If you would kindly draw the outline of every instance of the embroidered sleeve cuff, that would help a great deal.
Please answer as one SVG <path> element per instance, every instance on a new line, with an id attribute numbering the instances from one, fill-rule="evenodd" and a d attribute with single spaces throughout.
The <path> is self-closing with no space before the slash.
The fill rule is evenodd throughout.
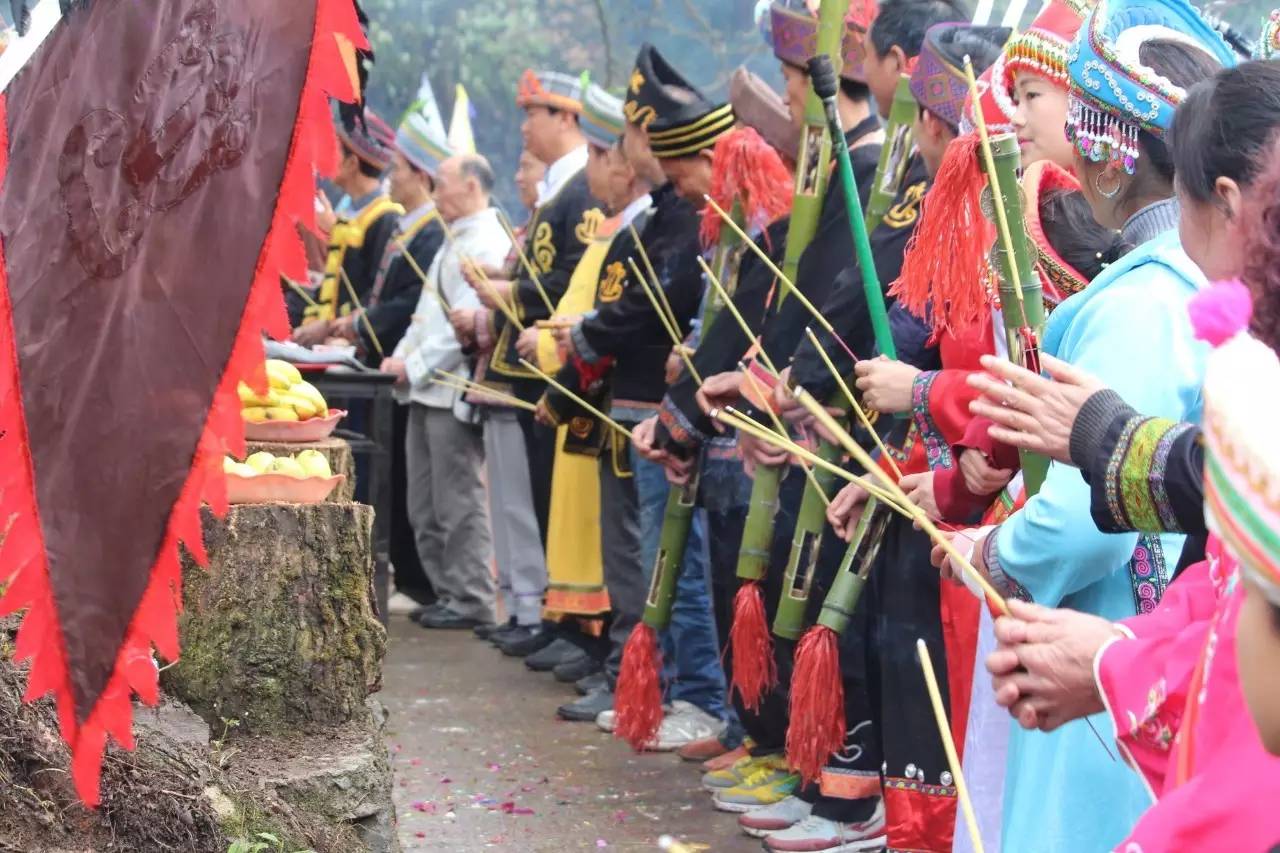
<path id="1" fill-rule="evenodd" d="M 1117 417 L 1132 417 L 1138 413 L 1127 405 L 1118 393 L 1110 389 L 1103 389 L 1090 396 L 1081 408 L 1072 427 L 1069 445 L 1072 464 L 1086 472 L 1100 453 L 1104 452 L 1103 444 L 1109 428 Z"/>
<path id="2" fill-rule="evenodd" d="M 709 436 L 697 428 L 674 403 L 669 395 L 664 397 L 659 409 L 659 424 L 664 428 L 672 443 L 686 449 L 692 449 L 700 446 L 708 440 Z"/>
<path id="3" fill-rule="evenodd" d="M 985 539 L 983 545 L 983 556 L 988 576 L 996 590 L 1006 598 L 1012 597 L 1028 602 L 1034 601 L 1028 590 L 1005 572 L 999 561 L 998 544 L 998 538 L 1001 528 L 997 527 Z"/>
<path id="4" fill-rule="evenodd" d="M 954 467 L 954 462 L 950 446 L 930 413 L 930 390 L 939 373 L 938 371 L 922 371 L 915 376 L 912 387 L 912 418 L 926 451 L 926 457 L 930 470 Z"/>

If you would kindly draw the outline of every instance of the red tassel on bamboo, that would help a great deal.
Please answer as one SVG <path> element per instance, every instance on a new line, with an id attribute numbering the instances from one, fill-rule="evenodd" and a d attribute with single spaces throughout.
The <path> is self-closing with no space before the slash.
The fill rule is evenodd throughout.
<path id="1" fill-rule="evenodd" d="M 922 204 L 920 221 L 907 247 L 900 276 L 889 290 L 916 317 L 930 317 L 935 339 L 944 331 L 959 335 L 979 323 L 991 323 L 988 295 L 983 283 L 989 250 L 994 240 L 994 229 L 981 210 L 981 192 L 986 183 L 978 155 L 979 138 L 976 133 L 954 139 L 948 146 L 937 175 Z"/>
<path id="2" fill-rule="evenodd" d="M 842 749 L 846 732 L 843 689 L 836 633 L 825 626 L 817 625 L 808 630 L 801 639 L 796 652 L 790 699 L 790 720 L 785 744 L 788 763 L 808 782 L 818 779 L 830 755 Z"/>
<path id="3" fill-rule="evenodd" d="M 662 659 L 656 632 L 650 625 L 641 622 L 633 630 L 624 647 L 614 700 L 615 720 L 615 736 L 624 739 L 637 751 L 648 748 L 654 741 L 663 718 L 661 677 Z"/>
<path id="4" fill-rule="evenodd" d="M 776 663 L 774 659 L 772 638 L 767 623 L 762 593 L 758 581 L 745 581 L 735 595 L 734 612 L 729 643 L 732 656 L 732 689 L 736 690 L 745 708 L 756 712 L 765 693 L 774 688 L 778 680 Z"/>

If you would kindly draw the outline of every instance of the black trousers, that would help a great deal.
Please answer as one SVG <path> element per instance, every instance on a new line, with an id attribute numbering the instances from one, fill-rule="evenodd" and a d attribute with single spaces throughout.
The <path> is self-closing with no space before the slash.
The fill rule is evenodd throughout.
<path id="1" fill-rule="evenodd" d="M 517 420 L 525 436 L 534 506 L 544 549 L 547 542 L 552 479 L 556 449 L 556 430 L 537 423 L 534 419 L 533 413 L 521 410 L 517 414 Z"/>

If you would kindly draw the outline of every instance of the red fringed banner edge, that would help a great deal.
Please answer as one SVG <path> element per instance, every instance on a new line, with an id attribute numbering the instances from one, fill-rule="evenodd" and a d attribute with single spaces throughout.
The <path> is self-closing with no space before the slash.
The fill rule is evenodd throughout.
<path id="1" fill-rule="evenodd" d="M 91 807 L 99 804 L 101 766 L 108 733 L 122 748 L 133 749 L 131 694 L 152 706 L 158 701 L 158 670 L 151 655 L 153 646 L 167 661 L 179 659 L 177 617 L 182 604 L 180 542 L 201 566 L 207 565 L 200 518 L 201 503 L 206 501 L 220 517 L 227 513 L 226 487 L 220 463 L 225 452 L 242 453 L 245 445 L 237 386 L 242 379 L 260 387 L 264 384 L 262 332 L 285 338 L 290 331 L 279 284 L 281 274 L 301 279 L 307 266 L 297 222 L 314 230 L 315 173 L 332 174 L 337 166 L 337 147 L 328 98 L 351 101 L 357 96 L 340 43 L 368 47 L 351 0 L 318 0 L 308 67 L 272 221 L 262 247 L 236 338 L 193 455 L 191 470 L 170 513 L 162 543 L 150 569 L 148 584 L 124 637 L 110 679 L 82 725 L 77 723 L 66 652 L 49 575 L 19 382 L 17 352 L 3 251 L 0 247 L 0 366 L 0 436 L 7 436 L 0 446 L 0 551 L 9 585 L 0 601 L 0 615 L 27 610 L 16 640 L 15 660 L 30 660 L 26 702 L 54 693 L 62 735 L 72 750 L 72 777 L 79 797 Z M 7 115 L 4 98 L 0 95 L 0 187 L 8 161 Z"/>

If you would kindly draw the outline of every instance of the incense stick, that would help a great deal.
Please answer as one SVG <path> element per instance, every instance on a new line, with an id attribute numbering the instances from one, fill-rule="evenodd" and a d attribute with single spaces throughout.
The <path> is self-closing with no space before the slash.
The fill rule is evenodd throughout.
<path id="1" fill-rule="evenodd" d="M 427 273 L 423 271 L 421 267 L 412 255 L 402 237 L 398 236 L 394 239 L 402 251 L 401 255 L 419 277 L 423 285 L 441 304 L 446 312 L 452 310 L 452 305 L 444 294 L 439 282 L 432 288 Z M 441 217 L 440 221 L 448 234 L 447 227 Z"/>
<path id="2" fill-rule="evenodd" d="M 813 304 L 790 280 L 772 260 L 720 206 L 708 195 L 704 195 L 704 199 L 716 212 L 743 240 L 778 279 L 800 302 L 824 330 L 831 334 L 855 361 L 857 357 L 838 334 L 830 323 Z"/>
<path id="3" fill-rule="evenodd" d="M 683 346 L 677 330 L 672 324 L 672 319 L 667 316 L 654 293 L 636 265 L 634 259 L 629 257 L 628 261 L 639 285 L 643 289 L 659 319 L 660 323 L 666 331 L 678 355 L 682 360 L 697 384 L 702 386 L 702 378 L 694 366 L 691 359 Z"/>
<path id="4" fill-rule="evenodd" d="M 703 259 L 699 256 L 698 260 L 713 287 L 745 336 L 750 347 L 756 344 L 757 338 L 728 295 L 727 291 Z M 775 377 L 780 376 L 776 367 L 761 345 L 760 350 L 761 360 L 770 373 Z"/>
<path id="5" fill-rule="evenodd" d="M 873 483 L 821 457 L 786 437 L 770 430 L 764 425 L 729 406 L 722 409 L 714 409 L 710 416 L 792 454 L 816 467 L 821 468 L 846 481 L 858 485 L 906 518 L 911 516 L 895 498 Z"/>
<path id="6" fill-rule="evenodd" d="M 528 411 L 536 411 L 535 405 L 509 394 L 493 389 L 460 376 L 437 368 L 435 381 L 472 393 L 486 395 L 503 402 L 513 407 L 524 409 Z"/>
<path id="7" fill-rule="evenodd" d="M 513 326 L 523 332 L 524 327 L 507 301 L 500 296 L 495 287 L 482 268 L 459 250 L 462 264 L 470 264 L 472 268 L 494 302 L 497 308 Z M 441 219 L 445 234 L 447 240 L 456 247 L 457 243 L 456 237 L 449 226 Z"/>
<path id="8" fill-rule="evenodd" d="M 344 267 L 339 267 L 340 277 L 354 305 L 353 310 L 358 312 L 365 325 L 375 349 L 381 358 L 385 358 L 384 350 L 367 314 L 363 309 L 360 300 Z"/>
<path id="9" fill-rule="evenodd" d="M 286 277 L 282 276 L 283 280 L 304 300 L 309 307 L 318 308 L 318 304 L 305 289 L 295 282 Z"/>
<path id="10" fill-rule="evenodd" d="M 679 324 L 663 289 L 659 278 L 646 250 L 641 242 L 639 234 L 635 228 L 634 224 L 630 224 L 629 228 L 642 262 L 647 271 L 656 293 L 665 308 L 674 328 L 678 328 Z"/>
<path id="11" fill-rule="evenodd" d="M 835 380 L 838 386 L 867 430 L 871 435 L 883 457 L 892 468 L 896 477 L 900 480 L 903 476 L 895 461 L 873 426 L 869 417 L 857 400 L 829 357 L 820 345 L 811 328 L 806 327 L 805 331 L 815 349 Z"/>
<path id="12" fill-rule="evenodd" d="M 797 400 L 814 416 L 867 471 L 881 481 L 895 497 L 903 501 L 912 518 L 951 559 L 953 563 L 963 570 L 978 585 L 993 604 L 1005 615 L 1010 615 L 1008 605 L 983 574 L 978 571 L 939 530 L 923 510 L 910 501 L 897 482 L 880 468 L 871 458 L 815 399 L 802 388 L 796 388 L 794 392 Z"/>
<path id="13" fill-rule="evenodd" d="M 536 374 L 552 387 L 564 394 L 574 402 L 629 439 L 633 438 L 631 431 L 623 426 L 613 419 L 526 360 L 522 358 L 518 360 L 522 366 Z"/>
<path id="14" fill-rule="evenodd" d="M 548 294 L 545 290 L 535 269 L 528 258 L 513 229 L 510 222 L 500 208 L 495 208 L 499 222 L 518 253 L 518 257 L 549 313 L 554 314 L 555 308 Z"/>
<path id="15" fill-rule="evenodd" d="M 917 653 L 928 691 L 938 729 L 946 754 L 962 811 L 974 849 L 979 853 L 985 853 L 970 795 L 964 778 L 962 764 L 958 756 L 947 718 L 928 647 L 923 639 L 917 639 Z"/>

